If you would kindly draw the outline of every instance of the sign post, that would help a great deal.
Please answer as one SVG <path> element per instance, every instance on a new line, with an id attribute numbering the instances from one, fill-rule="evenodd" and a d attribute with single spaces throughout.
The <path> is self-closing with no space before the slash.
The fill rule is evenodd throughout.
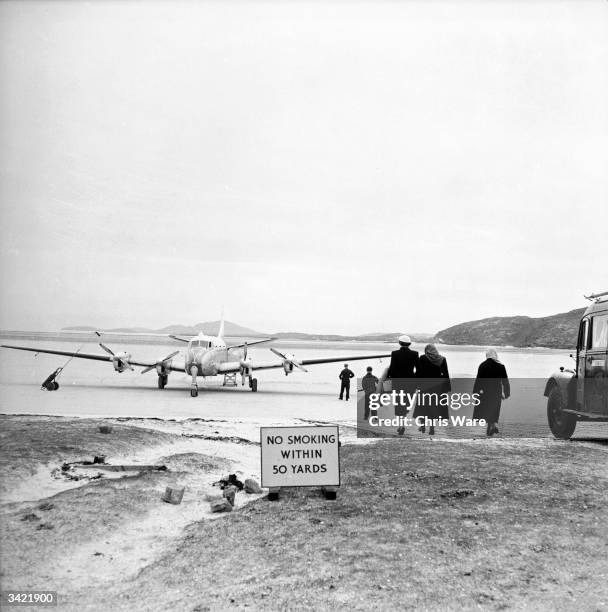
<path id="1" fill-rule="evenodd" d="M 336 488 L 340 486 L 339 443 L 339 426 L 305 426 L 303 427 L 260 427 L 261 455 L 261 485 L 270 489 L 269 500 L 277 500 L 280 487 L 321 487 L 327 499 L 336 499 Z"/>

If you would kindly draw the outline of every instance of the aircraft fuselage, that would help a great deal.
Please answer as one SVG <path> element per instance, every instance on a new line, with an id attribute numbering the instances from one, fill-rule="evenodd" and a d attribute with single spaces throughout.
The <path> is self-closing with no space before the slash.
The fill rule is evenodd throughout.
<path id="1" fill-rule="evenodd" d="M 223 342 L 216 338 L 198 338 L 190 343 L 185 355 L 185 374 L 194 375 L 203 377 L 214 376 L 218 374 L 220 364 L 228 362 L 239 362 L 243 355 L 243 351 L 236 349 L 228 349 Z M 193 372 L 193 368 L 196 368 L 196 373 Z"/>

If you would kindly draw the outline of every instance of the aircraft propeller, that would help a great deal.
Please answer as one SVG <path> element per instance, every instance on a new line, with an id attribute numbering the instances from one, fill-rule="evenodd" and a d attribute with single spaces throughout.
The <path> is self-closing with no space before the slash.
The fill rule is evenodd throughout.
<path id="1" fill-rule="evenodd" d="M 179 350 L 174 352 L 162 359 L 157 360 L 155 364 L 146 367 L 142 369 L 141 374 L 144 374 L 156 368 L 160 375 L 161 374 L 164 373 L 165 366 L 173 357 L 177 355 L 180 351 Z"/>
<path id="2" fill-rule="evenodd" d="M 112 356 L 112 360 L 114 368 L 117 372 L 122 372 L 128 368 L 134 371 L 134 369 L 129 362 L 131 355 L 125 352 L 118 353 L 114 353 L 111 349 L 102 343 L 99 343 L 99 346 L 105 351 Z"/>
<path id="3" fill-rule="evenodd" d="M 244 386 L 247 376 L 251 376 L 251 363 L 253 362 L 247 360 L 248 350 L 248 346 L 246 341 L 243 346 L 243 356 L 240 363 L 241 363 L 240 372 L 242 379 L 242 385 Z"/>
<path id="4" fill-rule="evenodd" d="M 305 372 L 309 371 L 303 367 L 300 362 L 295 359 L 294 355 L 288 354 L 284 354 L 272 347 L 269 347 L 271 351 L 283 359 L 284 363 L 284 369 L 286 365 L 287 365 L 296 367 Z M 286 368 L 285 372 L 288 373 Z"/>

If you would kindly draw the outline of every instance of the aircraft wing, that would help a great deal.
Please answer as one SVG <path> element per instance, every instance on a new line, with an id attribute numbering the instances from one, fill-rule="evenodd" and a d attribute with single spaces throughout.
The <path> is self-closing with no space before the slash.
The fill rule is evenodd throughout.
<path id="1" fill-rule="evenodd" d="M 391 353 L 383 354 L 348 356 L 332 357 L 316 359 L 306 359 L 300 360 L 293 358 L 294 366 L 304 366 L 338 362 L 347 363 L 351 361 L 362 360 L 371 360 L 375 359 L 390 358 Z M 284 367 L 285 359 L 279 362 L 276 360 L 269 362 L 260 361 L 258 362 L 252 361 L 251 365 L 252 371 L 282 368 Z M 240 362 L 224 362 L 218 366 L 219 373 L 227 373 L 240 371 L 241 366 Z M 288 364 L 292 359 L 287 358 Z"/>
<path id="2" fill-rule="evenodd" d="M 250 347 L 250 346 L 258 344 L 270 342 L 276 339 L 277 338 L 266 338 L 268 339 L 256 340 L 236 345 L 231 345 L 227 347 L 227 349 L 242 348 L 246 346 Z"/>
<path id="3" fill-rule="evenodd" d="M 106 355 L 71 351 L 65 351 L 48 349 L 44 349 L 33 347 L 28 347 L 9 345 L 0 345 L 0 347 L 37 353 L 41 353 L 57 355 L 69 357 L 108 362 L 112 362 L 114 358 L 110 355 Z M 156 361 L 149 361 L 135 360 L 131 358 L 127 361 L 131 366 L 151 367 L 156 365 Z M 173 371 L 183 372 L 184 370 L 183 366 L 181 367 L 172 366 L 169 368 Z"/>
<path id="4" fill-rule="evenodd" d="M 115 332 L 95 331 L 94 333 L 101 337 L 103 335 L 123 336 L 142 337 L 149 337 L 170 338 L 187 344 L 191 339 L 196 338 L 196 336 L 186 337 L 174 334 L 149 333 L 143 332 Z M 268 339 L 257 340 L 235 345 L 231 345 L 227 347 L 228 349 L 243 348 L 245 345 L 250 346 L 258 344 L 266 343 L 276 339 L 274 338 L 266 338 Z"/>
<path id="5" fill-rule="evenodd" d="M 185 343 L 188 343 L 194 336 L 189 337 L 185 337 L 178 335 L 174 334 L 170 334 L 138 332 L 115 332 L 95 330 L 93 333 L 100 337 L 103 335 L 116 336 L 145 337 L 155 337 L 167 339 L 168 338 Z M 89 332 L 83 332 L 86 333 L 91 333 Z"/>

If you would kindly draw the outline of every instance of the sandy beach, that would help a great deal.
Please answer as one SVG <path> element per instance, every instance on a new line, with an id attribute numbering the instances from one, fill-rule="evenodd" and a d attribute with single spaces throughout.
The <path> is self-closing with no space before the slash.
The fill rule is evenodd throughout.
<path id="1" fill-rule="evenodd" d="M 336 366 L 322 366 L 306 375 L 285 377 L 281 372 L 261 373 L 259 393 L 210 382 L 196 399 L 189 397 L 187 377 L 176 374 L 163 392 L 154 388 L 155 378 L 134 372 L 117 375 L 105 364 L 77 363 L 66 369 L 59 392 L 40 391 L 40 381 L 59 361 L 53 357 L 2 351 L 0 385 L 2 403 L 0 460 L 2 588 L 56 589 L 61 610 L 147 609 L 306 608 L 333 605 L 362 610 L 372 602 L 383 608 L 415 606 L 427 609 L 518 609 L 532 601 L 536 609 L 570 609 L 573 601 L 583 601 L 589 609 L 606 609 L 604 552 L 607 532 L 601 516 L 606 504 L 607 437 L 602 429 L 580 426 L 575 442 L 556 442 L 545 427 L 543 392 L 532 385 L 531 419 L 540 425 L 535 438 L 517 436 L 486 440 L 483 430 L 463 438 L 441 431 L 432 440 L 413 430 L 400 439 L 357 439 L 356 424 L 362 401 L 337 401 Z M 235 509 L 228 515 L 211 514 L 209 502 L 222 494 L 214 483 L 231 472 L 241 479 L 260 479 L 260 426 L 330 424 L 340 426 L 342 485 L 336 501 L 326 501 L 316 489 L 283 490 L 279 502 L 269 502 L 266 495 L 237 494 Z M 562 358 L 562 352 L 509 352 L 512 372 L 549 369 Z M 93 468 L 62 470 L 62 465 L 92 460 L 103 455 L 107 464 L 129 466 L 123 473 Z M 455 369 L 468 370 L 479 352 L 469 347 L 450 353 Z M 167 486 L 186 488 L 181 505 L 167 504 L 160 499 Z M 566 576 L 561 569 L 565 560 L 587 570 Z M 335 346 L 301 348 L 309 354 L 336 353 Z M 515 397 L 510 414 L 524 414 L 522 401 Z M 164 466 L 165 470 L 139 471 L 138 466 Z M 113 428 L 110 434 L 99 433 L 100 424 Z M 378 371 L 385 365 L 375 359 L 369 363 Z"/>
<path id="2" fill-rule="evenodd" d="M 232 514 L 210 515 L 208 501 L 221 494 L 213 482 L 230 471 L 242 479 L 259 474 L 259 446 L 247 438 L 208 439 L 210 421 L 160 422 L 155 420 L 79 419 L 62 417 L 2 416 L 2 588 L 49 588 L 57 591 L 61 610 L 184 609 L 305 608 L 334 605 L 364 610 L 372 603 L 391 608 L 413 605 L 427 609 L 520 609 L 534 604 L 534 609 L 570 609 L 575 601 L 581 609 L 607 610 L 605 512 L 608 456 L 605 441 L 567 443 L 550 440 L 383 440 L 366 444 L 346 444 L 342 451 L 343 482 L 336 501 L 327 501 L 314 489 L 285 490 L 278 502 L 240 491 Z M 124 473 L 119 476 L 65 481 L 57 471 L 64 462 L 89 459 L 102 453 L 110 463 L 166 465 L 166 471 Z M 160 498 L 166 485 L 186 487 L 182 505 L 165 504 Z M 112 434 L 99 434 L 99 424 L 112 425 Z M 565 573 L 564 567 L 580 567 L 579 572 Z"/>

